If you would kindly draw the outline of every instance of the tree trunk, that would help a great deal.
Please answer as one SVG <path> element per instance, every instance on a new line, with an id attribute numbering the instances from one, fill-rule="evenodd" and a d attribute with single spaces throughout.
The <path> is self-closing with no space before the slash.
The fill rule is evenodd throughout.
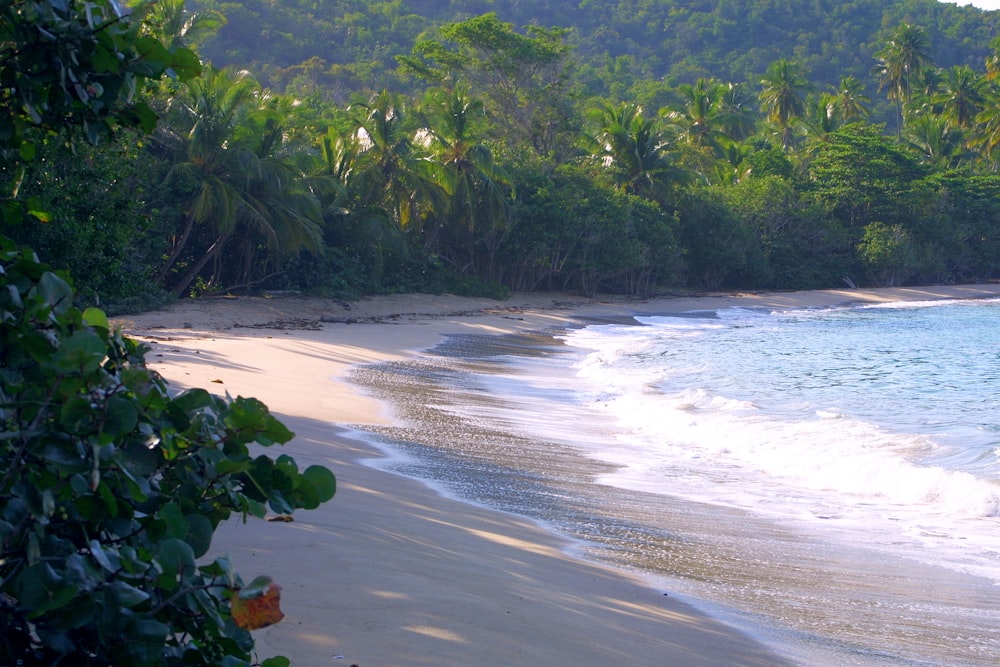
<path id="1" fill-rule="evenodd" d="M 155 279 L 158 284 L 162 284 L 167 274 L 177 260 L 186 245 L 192 231 L 195 221 L 193 215 L 189 214 L 186 218 L 185 225 L 177 242 L 175 243 L 170 255 L 167 259 L 163 267 L 157 274 Z"/>
<path id="2" fill-rule="evenodd" d="M 224 244 L 226 239 L 220 236 L 210 247 L 200 259 L 193 264 L 181 279 L 171 290 L 171 296 L 178 298 L 187 290 L 207 263 L 220 251 Z"/>

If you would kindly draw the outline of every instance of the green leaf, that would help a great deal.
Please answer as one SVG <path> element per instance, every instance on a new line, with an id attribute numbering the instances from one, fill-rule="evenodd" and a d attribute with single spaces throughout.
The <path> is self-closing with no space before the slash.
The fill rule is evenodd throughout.
<path id="1" fill-rule="evenodd" d="M 114 395 L 109 399 L 105 409 L 105 420 L 101 431 L 115 438 L 122 436 L 131 431 L 136 427 L 138 420 L 138 411 L 133 401 L 119 395 Z"/>
<path id="2" fill-rule="evenodd" d="M 291 662 L 286 656 L 275 656 L 264 660 L 261 664 L 261 667 L 290 667 Z"/>
<path id="3" fill-rule="evenodd" d="M 211 394 L 203 389 L 197 388 L 183 391 L 174 398 L 173 404 L 186 413 L 191 413 L 201 409 L 207 408 L 213 404 L 214 400 Z"/>
<path id="4" fill-rule="evenodd" d="M 59 410 L 59 424 L 65 429 L 71 433 L 84 433 L 89 430 L 88 424 L 94 416 L 94 408 L 87 399 L 77 396 L 65 402 Z"/>
<path id="5" fill-rule="evenodd" d="M 106 571 L 112 574 L 118 572 L 121 567 L 121 562 L 118 554 L 114 551 L 106 551 L 98 540 L 91 540 L 89 547 L 90 553 L 100 566 Z"/>
<path id="6" fill-rule="evenodd" d="M 188 529 L 184 539 L 191 547 L 194 552 L 196 557 L 201 557 L 207 553 L 211 545 L 214 530 L 212 525 L 208 518 L 200 514 L 191 514 L 186 517 L 188 526 Z"/>
<path id="7" fill-rule="evenodd" d="M 21 606 L 31 610 L 27 617 L 32 619 L 40 617 L 52 610 L 67 604 L 77 593 L 77 587 L 66 583 L 63 579 L 49 564 L 42 562 L 30 566 L 21 573 L 14 582 L 14 589 Z"/>
<path id="8" fill-rule="evenodd" d="M 179 504 L 175 502 L 170 502 L 162 507 L 157 513 L 157 517 L 162 523 L 163 527 L 163 531 L 160 537 L 164 539 L 182 539 L 187 533 L 187 522 L 181 509 Z"/>
<path id="9" fill-rule="evenodd" d="M 166 576 L 175 577 L 195 569 L 195 555 L 190 545 L 179 539 L 169 539 L 162 542 L 159 547 L 158 559 Z"/>
<path id="10" fill-rule="evenodd" d="M 103 310 L 93 307 L 91 307 L 84 310 L 82 314 L 83 321 L 93 327 L 100 328 L 106 331 L 110 331 L 110 327 L 108 319 Z"/>
<path id="11" fill-rule="evenodd" d="M 187 81 L 195 78 L 201 75 L 202 71 L 202 65 L 197 54 L 189 49 L 185 48 L 179 48 L 172 51 L 171 56 L 170 67 L 167 73 L 176 76 L 179 81 Z"/>
<path id="12" fill-rule="evenodd" d="M 102 501 L 105 511 L 110 518 L 115 518 L 119 515 L 118 506 L 118 501 L 115 495 L 110 488 L 108 484 L 102 481 L 98 484 L 97 489 L 98 495 Z"/>
<path id="13" fill-rule="evenodd" d="M 136 49 L 141 55 L 141 59 L 133 62 L 128 69 L 134 73 L 147 78 L 156 78 L 163 74 L 170 58 L 165 46 L 157 39 L 149 36 L 141 36 L 136 41 Z"/>
<path id="14" fill-rule="evenodd" d="M 78 330 L 65 339 L 52 357 L 57 369 L 64 372 L 74 372 L 91 373 L 97 370 L 106 356 L 106 344 L 93 330 Z"/>
<path id="15" fill-rule="evenodd" d="M 38 293 L 44 300 L 49 305 L 57 312 L 61 312 L 68 308 L 72 302 L 73 292 L 71 287 L 61 278 L 54 273 L 50 272 L 44 272 L 39 280 L 36 288 Z"/>
<path id="16" fill-rule="evenodd" d="M 136 606 L 144 602 L 150 598 L 149 594 L 123 581 L 117 580 L 111 582 L 107 587 L 113 594 L 116 602 L 120 607 L 129 608 Z"/>
<path id="17" fill-rule="evenodd" d="M 152 619 L 142 619 L 136 621 L 131 629 L 130 636 L 139 642 L 149 644 L 163 644 L 170 633 L 170 629 L 167 625 Z"/>
<path id="18" fill-rule="evenodd" d="M 316 490 L 320 504 L 328 501 L 333 498 L 336 492 L 336 477 L 330 470 L 323 466 L 317 465 L 313 465 L 306 469 L 302 475 L 306 482 Z"/>
<path id="19" fill-rule="evenodd" d="M 35 145 L 29 142 L 22 141 L 18 147 L 20 158 L 26 162 L 34 160 L 36 153 Z"/>
<path id="20" fill-rule="evenodd" d="M 57 440 L 54 438 L 44 444 L 38 453 L 41 458 L 65 474 L 81 473 L 90 470 L 90 463 L 77 447 L 73 441 L 66 439 Z M 63 406 L 60 416 L 60 423 L 65 425 L 67 417 L 63 413 L 67 408 L 68 403 Z M 68 417 L 71 424 L 76 424 L 72 417 Z M 67 426 L 68 431 L 73 429 Z"/>
<path id="21" fill-rule="evenodd" d="M 265 594 L 273 582 L 272 577 L 265 575 L 260 575 L 247 585 L 240 588 L 239 593 L 239 597 L 247 600 L 256 598 Z"/>

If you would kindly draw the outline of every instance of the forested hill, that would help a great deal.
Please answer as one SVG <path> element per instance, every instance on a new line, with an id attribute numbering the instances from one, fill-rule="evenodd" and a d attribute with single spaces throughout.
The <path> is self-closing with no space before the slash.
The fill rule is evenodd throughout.
<path id="1" fill-rule="evenodd" d="M 250 69 L 276 89 L 305 84 L 317 85 L 337 97 L 383 87 L 402 89 L 403 83 L 395 79 L 395 56 L 409 53 L 419 36 L 430 34 L 436 26 L 491 12 L 517 28 L 529 25 L 570 29 L 568 41 L 575 46 L 576 73 L 591 94 L 622 93 L 642 81 L 658 80 L 675 86 L 706 75 L 730 82 L 755 81 L 770 63 L 780 58 L 794 58 L 817 84 L 834 84 L 848 74 L 869 81 L 874 54 L 884 43 L 885 33 L 904 21 L 921 26 L 930 37 L 932 59 L 938 67 L 965 64 L 981 69 L 990 42 L 1000 30 L 1000 13 L 927 0 L 541 0 L 242 0 L 199 0 L 191 5 L 217 9 L 229 23 L 199 51 L 216 65 L 236 64 Z"/>

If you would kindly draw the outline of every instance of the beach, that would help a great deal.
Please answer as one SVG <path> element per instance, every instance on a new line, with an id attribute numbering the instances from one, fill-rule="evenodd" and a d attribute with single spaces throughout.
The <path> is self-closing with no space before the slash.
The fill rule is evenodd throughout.
<path id="1" fill-rule="evenodd" d="M 294 440 L 271 455 L 290 454 L 301 465 L 325 464 L 338 476 L 337 496 L 318 510 L 296 513 L 292 522 L 252 520 L 225 525 L 217 534 L 212 553 L 230 555 L 245 580 L 267 573 L 282 586 L 283 622 L 254 633 L 261 658 L 282 653 L 298 665 L 505 665 L 535 663 L 558 665 L 778 665 L 794 663 L 758 640 L 707 615 L 639 577 L 571 556 L 571 541 L 526 519 L 446 497 L 425 484 L 366 464 L 382 454 L 367 442 L 350 437 L 349 425 L 389 425 L 394 418 L 385 405 L 347 381 L 351 370 L 363 365 L 410 359 L 453 334 L 497 335 L 564 328 L 585 321 L 623 319 L 638 313 L 675 313 L 731 307 L 789 309 L 849 304 L 1000 296 L 1000 285 L 680 296 L 649 300 L 589 299 L 563 294 L 516 295 L 505 301 L 429 295 L 399 295 L 344 302 L 284 295 L 184 300 L 165 310 L 119 319 L 126 332 L 150 346 L 147 362 L 178 390 L 193 387 L 259 398 L 297 434 Z"/>

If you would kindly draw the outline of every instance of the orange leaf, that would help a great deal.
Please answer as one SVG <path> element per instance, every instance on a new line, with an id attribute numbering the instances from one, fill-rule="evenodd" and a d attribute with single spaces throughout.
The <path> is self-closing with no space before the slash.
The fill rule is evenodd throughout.
<path id="1" fill-rule="evenodd" d="M 279 622 L 285 616 L 280 609 L 280 586 L 270 581 L 263 589 L 258 588 L 238 590 L 231 600 L 231 615 L 238 626 L 244 629 L 251 630 L 260 629 Z"/>

